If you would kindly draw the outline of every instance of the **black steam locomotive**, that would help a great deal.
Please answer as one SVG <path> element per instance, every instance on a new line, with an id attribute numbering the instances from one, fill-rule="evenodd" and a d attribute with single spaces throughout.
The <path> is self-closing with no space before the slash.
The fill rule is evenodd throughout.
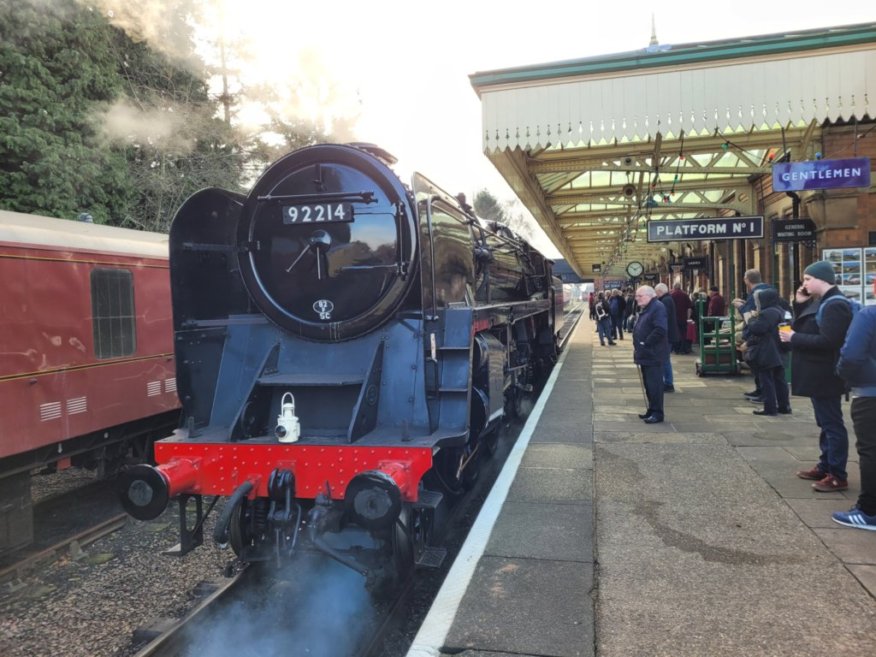
<path id="1" fill-rule="evenodd" d="M 247 197 L 215 188 L 201 191 L 185 202 L 171 226 L 170 257 L 178 389 L 183 408 L 184 426 L 154 447 L 157 467 L 137 466 L 125 472 L 121 495 L 129 513 L 145 520 L 162 513 L 171 498 L 179 498 L 182 552 L 202 543 L 203 496 L 229 497 L 216 523 L 215 540 L 230 544 L 241 561 L 283 559 L 300 546 L 321 551 L 364 574 L 374 574 L 390 563 L 396 572 L 439 561 L 441 550 L 430 543 L 435 509 L 443 499 L 460 494 L 476 477 L 479 457 L 493 450 L 501 418 L 512 413 L 556 360 L 563 296 L 548 260 L 504 226 L 479 221 L 467 205 L 416 173 L 409 188 L 391 170 L 394 159 L 376 146 L 355 144 L 311 146 L 291 153 L 269 167 Z M 194 501 L 196 521 L 189 527 L 184 510 Z"/>

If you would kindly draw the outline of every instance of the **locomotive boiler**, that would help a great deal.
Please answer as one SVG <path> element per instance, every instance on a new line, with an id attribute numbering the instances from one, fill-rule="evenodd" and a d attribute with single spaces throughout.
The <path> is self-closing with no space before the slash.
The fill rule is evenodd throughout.
<path id="1" fill-rule="evenodd" d="M 120 482 L 123 504 L 136 519 L 152 519 L 175 497 L 179 502 L 182 553 L 202 543 L 203 497 L 227 498 L 216 522 L 214 539 L 231 546 L 240 561 L 284 560 L 300 549 L 320 551 L 364 574 L 403 574 L 415 565 L 438 565 L 443 551 L 431 541 L 435 512 L 441 501 L 459 495 L 476 478 L 479 458 L 492 452 L 502 418 L 514 413 L 555 360 L 562 313 L 561 285 L 551 274 L 551 262 L 504 226 L 478 220 L 467 205 L 416 173 L 408 187 L 392 170 L 392 156 L 372 145 L 316 145 L 290 153 L 269 167 L 246 196 L 217 189 L 206 189 L 189 198 L 175 216 L 170 233 L 170 260 L 178 391 L 184 412 L 181 429 L 155 445 L 155 465 L 129 468 Z M 190 527 L 185 510 L 191 503 L 196 508 Z"/>

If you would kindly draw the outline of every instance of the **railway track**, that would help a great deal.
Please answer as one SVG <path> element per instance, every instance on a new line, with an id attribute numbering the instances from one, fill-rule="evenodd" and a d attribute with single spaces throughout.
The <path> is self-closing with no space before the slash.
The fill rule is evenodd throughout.
<path id="1" fill-rule="evenodd" d="M 296 619 L 287 617 L 287 627 L 277 627 L 276 619 L 261 607 L 269 602 L 272 607 L 299 609 L 307 616 L 306 606 L 312 599 L 312 593 L 301 587 L 285 587 L 282 581 L 269 581 L 259 575 L 256 568 L 249 567 L 222 582 L 208 586 L 209 590 L 201 601 L 183 618 L 137 631 L 135 637 L 149 640 L 132 657 L 224 657 L 251 653 L 238 644 L 209 639 L 210 635 L 221 636 L 226 630 L 243 639 L 256 628 L 261 644 L 257 651 L 249 646 L 254 654 L 272 654 L 261 647 L 267 645 L 284 646 L 283 654 L 323 657 L 377 657 L 387 633 L 398 624 L 400 615 L 409 602 L 413 587 L 413 579 L 409 580 L 388 600 L 374 604 L 372 622 L 359 628 L 358 636 L 353 632 L 342 638 L 331 632 L 331 623 L 324 629 L 302 636 L 295 631 Z M 233 618 L 238 627 L 233 631 L 228 628 L 228 618 Z M 326 608 L 324 614 L 334 613 L 334 608 Z"/>
<path id="2" fill-rule="evenodd" d="M 63 538 L 51 545 L 34 552 L 28 552 L 9 565 L 0 568 L 0 584 L 4 584 L 13 590 L 22 585 L 21 579 L 38 568 L 66 553 L 74 560 L 78 558 L 83 554 L 82 549 L 87 545 L 103 537 L 124 527 L 128 521 L 128 516 L 124 513 L 120 513 L 69 536 Z"/>

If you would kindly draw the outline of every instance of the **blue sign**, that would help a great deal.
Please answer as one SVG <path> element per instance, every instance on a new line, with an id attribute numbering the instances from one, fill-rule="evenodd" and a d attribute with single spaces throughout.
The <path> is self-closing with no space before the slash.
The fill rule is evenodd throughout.
<path id="1" fill-rule="evenodd" d="M 774 164 L 772 168 L 773 180 L 773 191 L 778 192 L 796 191 L 816 189 L 851 188 L 870 187 L 870 159 L 866 157 L 834 160 L 820 160 Z"/>
<path id="2" fill-rule="evenodd" d="M 674 220 L 652 220 L 647 222 L 648 242 L 691 241 L 738 239 L 759 238 L 763 237 L 763 216 L 753 216 L 751 217 L 727 217 L 712 219 Z"/>

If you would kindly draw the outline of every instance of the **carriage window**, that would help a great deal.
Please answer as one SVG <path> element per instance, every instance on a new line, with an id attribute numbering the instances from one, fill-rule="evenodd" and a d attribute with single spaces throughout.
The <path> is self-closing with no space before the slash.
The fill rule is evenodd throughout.
<path id="1" fill-rule="evenodd" d="M 133 282 L 131 271 L 116 269 L 94 269 L 91 274 L 92 313 L 94 345 L 96 357 L 103 359 L 120 357 L 133 354 L 136 347 Z"/>

